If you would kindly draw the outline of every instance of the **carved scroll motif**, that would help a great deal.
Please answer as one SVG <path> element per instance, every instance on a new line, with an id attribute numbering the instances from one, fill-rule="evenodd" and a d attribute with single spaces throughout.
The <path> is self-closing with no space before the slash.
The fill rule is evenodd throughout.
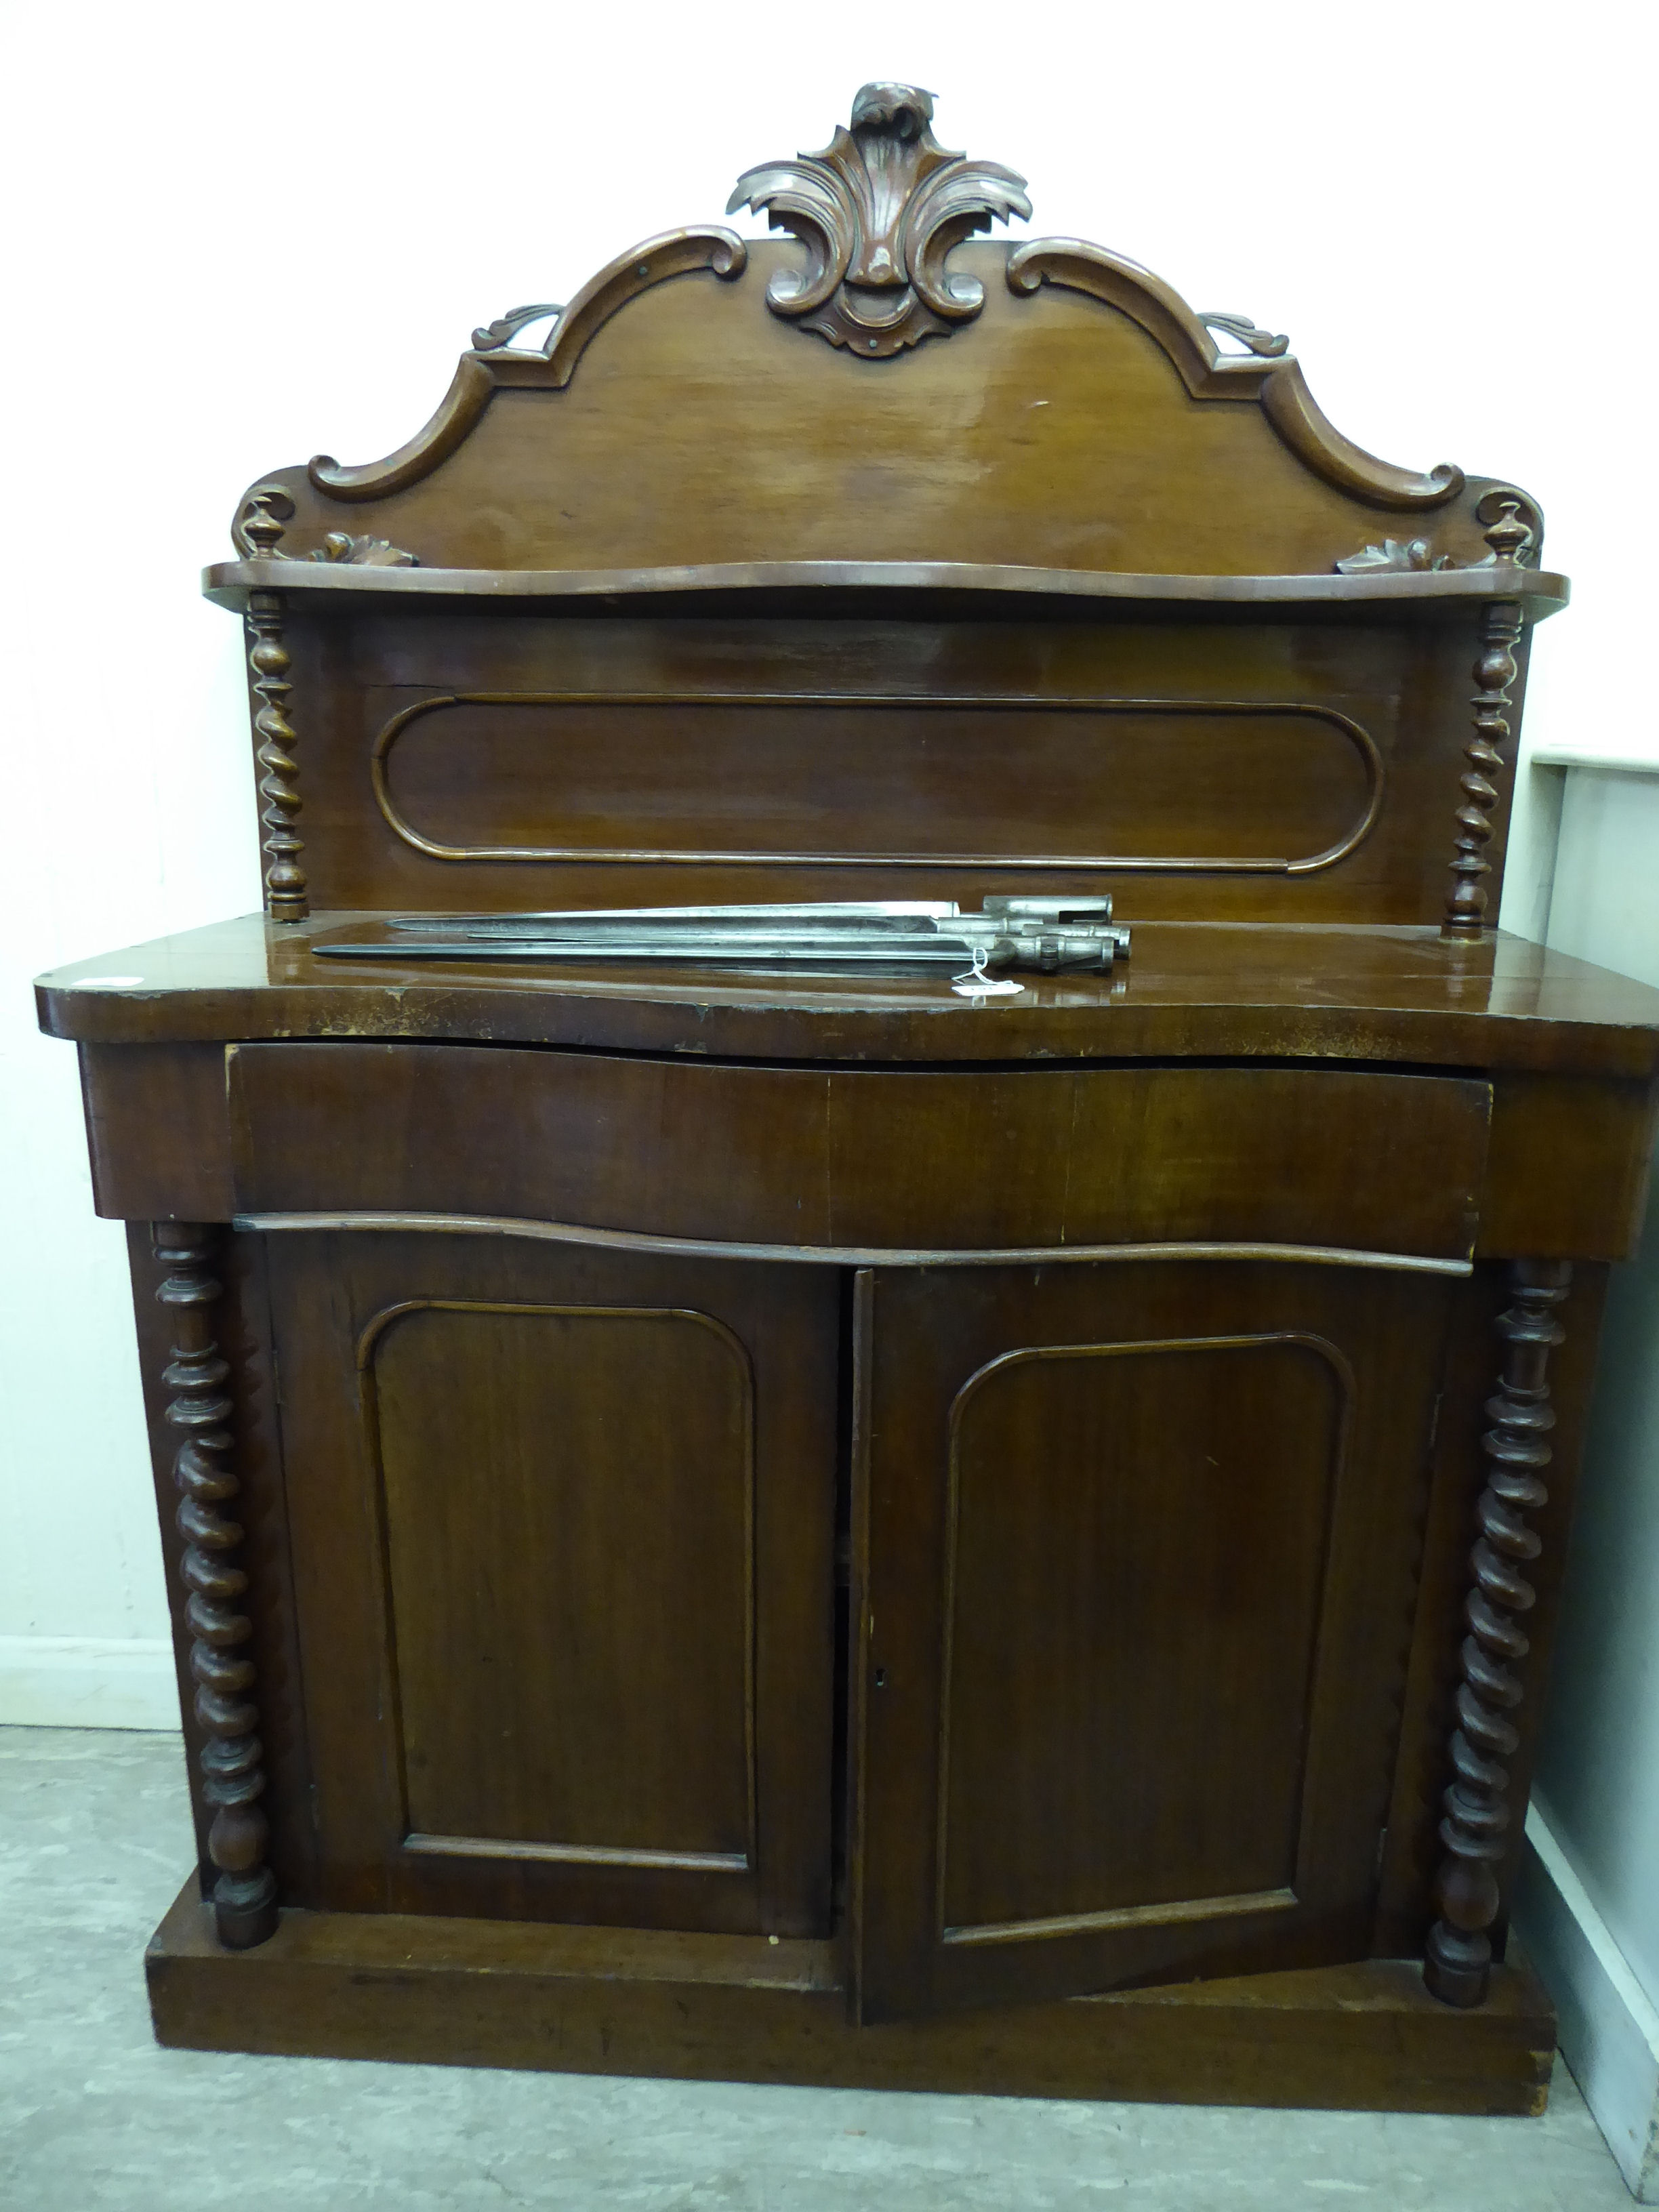
<path id="1" fill-rule="evenodd" d="M 473 330 L 471 338 L 473 351 L 489 352 L 511 349 L 520 331 L 544 319 L 559 317 L 564 310 L 560 303 L 530 303 L 507 310 L 501 317 Z"/>
<path id="2" fill-rule="evenodd" d="M 1287 334 L 1273 334 L 1255 325 L 1250 317 L 1232 313 L 1200 312 L 1196 319 L 1208 331 L 1224 331 L 1240 342 L 1249 354 L 1261 358 L 1279 358 L 1288 354 L 1289 340 Z"/>
<path id="3" fill-rule="evenodd" d="M 381 461 L 344 468 L 328 454 L 313 456 L 306 471 L 313 488 L 329 500 L 354 502 L 386 497 L 423 479 L 459 448 L 482 418 L 497 389 L 509 385 L 558 391 L 568 384 L 588 343 L 613 315 L 645 291 L 682 275 L 707 270 L 724 283 L 742 276 L 748 251 L 738 234 L 720 226 L 685 227 L 646 240 L 599 270 L 564 307 L 542 348 L 521 352 L 490 335 L 509 324 L 514 336 L 544 310 L 518 309 L 473 334 L 490 341 L 462 356 L 447 393 L 434 416 L 416 436 Z"/>
<path id="4" fill-rule="evenodd" d="M 884 358 L 979 314 L 984 288 L 975 279 L 946 272 L 945 260 L 953 246 L 996 221 L 1031 213 L 1021 176 L 999 164 L 969 160 L 941 147 L 932 135 L 933 95 L 917 88 L 881 82 L 860 88 L 849 122 L 820 153 L 755 167 L 740 177 L 726 209 L 765 211 L 773 227 L 791 231 L 807 249 L 806 271 L 783 270 L 772 278 L 765 295 L 771 311 L 866 357 Z"/>
<path id="5" fill-rule="evenodd" d="M 247 1575 L 233 1559 L 244 1532 L 229 1513 L 240 1487 L 231 1465 L 229 1371 L 213 1336 L 212 1310 L 223 1292 L 211 1273 L 213 1231 L 198 1224 L 157 1223 L 151 1232 L 156 1255 L 169 1270 L 155 1295 L 173 1317 L 172 1356 L 162 1378 L 170 1395 L 164 1419 L 179 1436 L 173 1471 L 181 1496 L 175 1522 L 185 1542 L 179 1573 L 190 1593 L 185 1618 L 192 1637 L 189 1665 L 197 1686 L 194 1711 L 208 1739 L 199 1757 L 203 1798 L 214 1809 L 207 1847 L 217 1875 L 211 1898 L 220 1941 L 231 1948 L 250 1948 L 273 1934 L 277 1922 L 276 1881 L 264 1862 L 269 1826 L 258 1802 L 265 1787 L 256 1708 L 250 1697 L 255 1672 L 245 1652 L 252 1626 L 237 1607 L 247 1588 Z"/>
<path id="6" fill-rule="evenodd" d="M 1540 1553 L 1540 1540 L 1524 1517 L 1548 1502 L 1540 1472 L 1553 1459 L 1548 1437 L 1555 1423 L 1547 1376 L 1549 1353 L 1565 1337 L 1553 1311 L 1566 1297 L 1572 1269 L 1565 1261 L 1516 1261 L 1509 1271 L 1514 1304 L 1498 1322 L 1508 1346 L 1497 1395 L 1486 1406 L 1493 1425 L 1482 1438 L 1490 1472 L 1476 1510 L 1481 1532 L 1469 1556 L 1473 1574 L 1451 1753 L 1454 1779 L 1445 1795 L 1439 1836 L 1447 1850 L 1435 1884 L 1438 1917 L 1427 1941 L 1425 1979 L 1431 1992 L 1448 2003 L 1468 2008 L 1482 2002 L 1490 1983 L 1490 1929 L 1501 1905 L 1495 1869 L 1509 1850 L 1508 1761 L 1519 1745 L 1518 1733 L 1508 1717 L 1522 1702 L 1522 1685 L 1516 1670 L 1530 1648 L 1515 1618 L 1533 1607 L 1536 1595 L 1523 1570 Z"/>
<path id="7" fill-rule="evenodd" d="M 1490 813 L 1501 795 L 1494 779 L 1505 766 L 1504 748 L 1511 733 L 1510 691 L 1518 672 L 1513 650 L 1524 628 L 1522 609 L 1517 601 L 1500 599 L 1487 603 L 1480 615 L 1481 650 L 1472 669 L 1478 689 L 1471 702 L 1474 734 L 1464 750 L 1468 766 L 1460 781 L 1464 801 L 1455 816 L 1458 827 L 1441 933 L 1447 937 L 1480 936 L 1485 925 L 1487 890 L 1482 879 L 1491 870 L 1484 851 L 1493 833 Z M 1497 519 L 1485 533 L 1498 566 L 1514 567 L 1532 534 L 1520 518 L 1517 501 L 1504 499 Z"/>
<path id="8" fill-rule="evenodd" d="M 1317 407 L 1297 363 L 1279 337 L 1261 331 L 1245 317 L 1196 314 L 1170 285 L 1121 254 L 1073 238 L 1030 240 L 1010 251 L 1006 281 L 1017 295 L 1032 295 L 1045 283 L 1082 292 L 1127 314 L 1161 345 L 1195 400 L 1255 400 L 1288 449 L 1327 482 L 1371 504 L 1396 511 L 1443 507 L 1464 488 L 1463 471 L 1443 463 L 1424 476 L 1381 461 L 1342 435 Z M 1246 344 L 1245 355 L 1223 354 L 1211 334 L 1212 327 L 1225 330 Z"/>

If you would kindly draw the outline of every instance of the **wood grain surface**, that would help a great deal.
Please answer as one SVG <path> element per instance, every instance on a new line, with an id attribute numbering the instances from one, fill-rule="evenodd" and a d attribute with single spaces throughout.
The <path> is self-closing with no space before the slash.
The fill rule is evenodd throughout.
<path id="1" fill-rule="evenodd" d="M 1659 1068 L 1659 990 L 1524 939 L 1494 933 L 1476 942 L 1446 942 L 1434 928 L 1249 927 L 1143 922 L 1124 908 L 1135 929 L 1133 957 L 1109 977 L 1030 977 L 1018 996 L 973 1004 L 936 978 L 737 977 L 690 970 L 600 974 L 568 963 L 339 963 L 315 959 L 313 944 L 383 928 L 380 915 L 320 915 L 294 928 L 246 916 L 64 966 L 39 980 L 36 998 L 46 1031 L 82 1042 L 117 1043 L 319 1037 L 517 1042 L 726 1058 L 823 1062 L 1281 1058 L 1601 1074 L 1644 1082 Z"/>
<path id="2" fill-rule="evenodd" d="M 414 1917 L 288 1911 L 270 1943 L 232 1962 L 217 1947 L 189 1889 L 158 1928 L 145 1961 L 156 2033 L 165 2045 L 606 2073 L 986 2094 L 1394 2111 L 1535 2114 L 1544 2110 L 1554 2044 L 1553 2013 L 1530 1971 L 1500 1966 L 1480 2012 L 1456 2014 L 1426 1996 L 1414 1961 L 1380 1960 L 897 2023 L 872 2032 L 850 2026 L 831 1946 Z"/>
<path id="3" fill-rule="evenodd" d="M 317 1235 L 270 1240 L 273 1353 L 281 1368 L 295 1623 L 304 1654 L 317 1859 L 303 1901 L 343 1909 L 444 1911 L 802 1935 L 828 1931 L 838 1290 L 830 1273 L 616 1255 L 477 1238 Z"/>

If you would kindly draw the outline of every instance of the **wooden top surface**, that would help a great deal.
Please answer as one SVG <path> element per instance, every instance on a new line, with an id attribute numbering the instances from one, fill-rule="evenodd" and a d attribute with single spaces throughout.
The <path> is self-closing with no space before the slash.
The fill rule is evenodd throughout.
<path id="1" fill-rule="evenodd" d="M 250 915 L 58 969 L 36 985 L 42 1027 L 68 1039 L 106 1042 L 323 1038 L 487 1042 L 766 1060 L 983 1063 L 1062 1059 L 1310 1058 L 1650 1077 L 1659 1069 L 1659 990 L 1500 932 L 1478 941 L 1446 941 L 1431 928 L 1146 922 L 1135 926 L 1133 956 L 1109 977 L 1027 977 L 1019 997 L 971 1003 L 938 976 L 884 981 L 720 975 L 709 970 L 597 970 L 554 963 L 337 962 L 315 958 L 315 942 L 382 935 L 383 915 L 332 912 L 290 926 Z"/>

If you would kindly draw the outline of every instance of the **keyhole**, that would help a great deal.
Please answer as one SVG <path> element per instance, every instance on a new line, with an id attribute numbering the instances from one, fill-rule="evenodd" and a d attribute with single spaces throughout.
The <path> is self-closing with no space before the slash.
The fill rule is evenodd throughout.
<path id="1" fill-rule="evenodd" d="M 878 1689 L 884 1688 L 886 1681 L 886 1670 L 883 1668 L 878 1668 L 874 1674 L 874 1686 Z"/>

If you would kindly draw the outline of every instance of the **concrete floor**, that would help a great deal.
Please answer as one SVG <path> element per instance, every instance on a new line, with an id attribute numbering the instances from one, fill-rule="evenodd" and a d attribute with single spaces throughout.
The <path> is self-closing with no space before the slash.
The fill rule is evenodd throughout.
<path id="1" fill-rule="evenodd" d="M 328 2212 L 363 2206 L 410 2212 L 497 2212 L 513 2206 L 589 2212 L 1074 2212 L 1110 2205 L 1129 2212 L 1290 2212 L 1304 2204 L 1392 2212 L 1626 2212 L 1632 2200 L 1570 2076 L 1559 2067 L 1547 2117 L 1535 2121 L 1237 2111 L 689 2084 L 164 2051 L 150 2039 L 141 1952 L 191 1858 L 180 1746 L 171 1735 L 0 1729 L 0 2207 L 12 2212 Z"/>

